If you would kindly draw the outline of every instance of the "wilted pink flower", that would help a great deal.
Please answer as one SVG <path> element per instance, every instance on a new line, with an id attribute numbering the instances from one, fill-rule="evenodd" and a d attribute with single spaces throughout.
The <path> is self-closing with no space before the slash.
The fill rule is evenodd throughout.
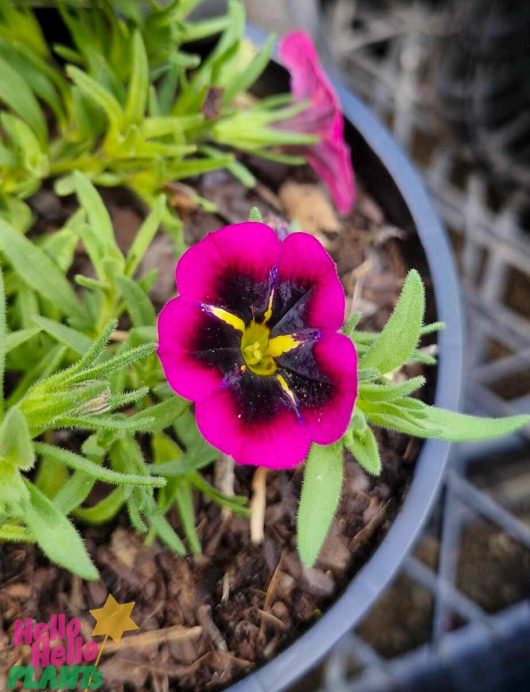
<path id="1" fill-rule="evenodd" d="M 349 148 L 344 139 L 344 120 L 338 99 L 330 83 L 323 70 L 314 45 L 310 37 L 304 31 L 297 31 L 286 34 L 279 46 L 279 56 L 291 75 L 291 87 L 294 99 L 299 102 L 307 101 L 309 106 L 303 111 L 282 125 L 298 132 L 313 134 L 319 136 L 319 142 L 303 148 L 303 153 L 312 167 L 327 186 L 340 213 L 348 213 L 352 208 L 355 198 L 355 183 Z"/>
<path id="2" fill-rule="evenodd" d="M 304 459 L 312 443 L 328 444 L 340 439 L 349 424 L 357 393 L 357 358 L 355 349 L 349 338 L 337 332 L 344 320 L 345 298 L 333 261 L 314 237 L 304 233 L 292 233 L 282 243 L 273 229 L 262 223 L 249 222 L 228 226 L 209 234 L 185 253 L 178 263 L 176 273 L 179 296 L 169 301 L 159 315 L 159 354 L 168 382 L 177 393 L 194 402 L 198 427 L 207 441 L 240 463 L 277 468 L 293 467 Z"/>

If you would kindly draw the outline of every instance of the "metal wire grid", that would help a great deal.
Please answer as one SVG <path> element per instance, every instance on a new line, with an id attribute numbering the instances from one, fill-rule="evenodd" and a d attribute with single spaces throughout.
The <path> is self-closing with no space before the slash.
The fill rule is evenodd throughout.
<path id="1" fill-rule="evenodd" d="M 474 168 L 466 148 L 450 143 L 439 126 L 433 75 L 437 65 L 432 43 L 445 25 L 444 16 L 419 3 L 376 10 L 370 2 L 335 1 L 320 33 L 353 90 L 360 94 L 392 128 L 395 135 L 421 166 L 427 185 L 457 249 L 467 316 L 466 409 L 476 412 L 502 415 L 530 410 L 530 320 L 523 301 L 514 301 L 514 277 L 520 294 L 526 291 L 526 303 L 530 302 L 530 237 L 520 222 L 527 201 L 521 192 L 508 193 L 495 209 L 491 203 L 489 185 Z M 402 572 L 435 597 L 431 640 L 412 653 L 387 661 L 354 631 L 333 651 L 324 667 L 324 689 L 370 692 L 382 690 L 517 689 L 517 674 L 530 676 L 517 643 L 530 638 L 530 606 L 524 601 L 493 617 L 456 586 L 459 554 L 462 548 L 462 532 L 478 517 L 485 518 L 530 551 L 530 527 L 515 515 L 513 507 L 504 504 L 476 484 L 469 473 L 494 454 L 509 458 L 516 453 L 526 458 L 526 470 L 530 465 L 530 430 L 515 440 L 456 448 L 440 509 L 442 515 L 438 569 L 431 569 L 414 556 L 408 557 Z M 448 635 L 456 616 L 465 625 Z M 480 677 L 471 677 L 477 672 L 477 659 L 482 667 Z"/>

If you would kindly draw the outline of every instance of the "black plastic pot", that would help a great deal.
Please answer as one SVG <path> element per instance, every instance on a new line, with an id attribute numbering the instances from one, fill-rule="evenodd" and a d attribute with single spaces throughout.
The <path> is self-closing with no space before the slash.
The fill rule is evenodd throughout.
<path id="1" fill-rule="evenodd" d="M 346 135 L 351 148 L 354 168 L 365 186 L 384 210 L 391 223 L 417 234 L 418 256 L 423 248 L 432 284 L 437 318 L 446 323 L 446 329 L 439 333 L 439 361 L 434 401 L 437 406 L 456 410 L 459 402 L 462 372 L 463 328 L 457 278 L 447 237 L 433 208 L 420 178 L 407 156 L 374 114 L 344 87 L 338 79 L 331 79 L 340 98 L 347 123 Z M 380 546 L 360 570 L 342 595 L 317 623 L 291 645 L 268 663 L 230 688 L 232 692 L 274 692 L 284 689 L 312 669 L 336 642 L 360 621 L 388 585 L 414 544 L 432 509 L 441 484 L 450 449 L 449 443 L 428 439 L 421 449 L 413 479 L 402 508 Z M 287 74 L 278 64 L 272 63 L 269 69 L 274 80 L 284 91 L 287 87 Z M 257 28 L 249 27 L 248 34 L 255 44 L 262 45 L 265 37 Z"/>

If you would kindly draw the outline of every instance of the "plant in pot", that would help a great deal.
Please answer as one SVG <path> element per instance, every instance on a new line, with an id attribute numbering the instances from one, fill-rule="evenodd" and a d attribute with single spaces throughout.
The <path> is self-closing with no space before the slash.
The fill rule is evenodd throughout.
<path id="1" fill-rule="evenodd" d="M 360 606 L 317 645 L 305 635 L 277 657 L 278 652 L 317 620 L 316 632 L 340 616 L 334 606 L 322 619 L 320 613 L 353 578 L 344 598 L 364 584 L 357 570 L 375 563 L 369 559 L 390 526 L 397 526 L 423 492 L 414 521 L 420 525 L 442 469 L 447 448 L 426 445 L 407 500 L 419 448 L 409 437 L 463 440 L 507 434 L 528 422 L 528 417 L 480 419 L 433 407 L 416 395 L 426 382 L 432 393 L 435 347 L 421 345 L 443 326 L 438 322 L 425 323 L 426 293 L 418 270 L 426 261 L 412 232 L 415 223 L 425 245 L 435 288 L 454 276 L 436 227 L 424 231 L 432 216 L 421 189 L 385 134 L 356 101 L 346 131 L 338 100 L 308 37 L 297 32 L 282 41 L 279 55 L 291 74 L 291 91 L 278 91 L 286 76 L 271 62 L 272 38 L 258 51 L 245 38 L 243 6 L 234 0 L 224 17 L 198 21 L 187 19 L 197 2 L 190 0 L 145 8 L 133 3 L 102 3 L 82 9 L 72 2 L 33 12 L 23 4 L 0 2 L 0 60 L 1 76 L 0 213 L 0 522 L 3 625 L 10 640 L 21 617 L 44 622 L 58 613 L 81 619 L 84 638 L 93 635 L 87 610 L 100 608 L 110 592 L 120 602 L 137 602 L 132 615 L 143 631 L 99 650 L 100 684 L 129 683 L 140 689 L 166 684 L 191 689 L 229 684 L 273 657 L 273 661 L 243 682 L 250 688 L 280 688 L 314 661 L 291 662 L 310 640 L 314 659 L 361 613 L 398 563 L 399 554 L 389 558 L 376 588 L 366 590 Z M 444 403 L 442 391 L 458 391 L 458 372 L 449 364 L 452 333 L 442 338 L 437 403 Z M 40 674 L 13 649 L 4 655 L 11 685 Z M 437 290 L 438 310 L 452 328 L 458 309 Z M 347 138 L 359 176 L 357 202 Z M 401 530 L 400 551 L 418 529 Z M 178 296 L 173 298 L 176 265 Z"/>

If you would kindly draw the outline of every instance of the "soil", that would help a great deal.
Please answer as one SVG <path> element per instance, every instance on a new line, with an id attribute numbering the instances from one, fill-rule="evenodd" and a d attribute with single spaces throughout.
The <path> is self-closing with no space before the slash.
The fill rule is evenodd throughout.
<path id="1" fill-rule="evenodd" d="M 131 531 L 125 512 L 111 526 L 80 528 L 103 579 L 87 583 L 50 563 L 31 545 L 3 545 L 0 550 L 0 672 L 28 660 L 28 647 L 12 648 L 13 621 L 22 616 L 45 622 L 54 612 L 81 619 L 84 639 L 90 639 L 93 622 L 87 610 L 101 606 L 110 592 L 119 602 L 136 601 L 133 616 L 142 631 L 125 636 L 120 645 L 107 644 L 101 667 L 105 690 L 202 690 L 223 688 L 273 657 L 315 622 L 336 598 L 380 543 L 405 497 L 421 443 L 395 433 L 377 431 L 384 467 L 380 478 L 369 478 L 349 456 L 346 460 L 342 501 L 317 566 L 302 570 L 295 549 L 295 519 L 301 481 L 301 470 L 268 474 L 264 543 L 258 547 L 250 544 L 248 520 L 233 515 L 225 516 L 217 506 L 196 494 L 197 529 L 203 546 L 203 555 L 181 559 L 157 543 L 146 548 L 143 537 Z M 167 190 L 183 221 L 186 240 L 193 243 L 207 232 L 225 224 L 245 220 L 251 207 L 258 206 L 269 223 L 279 225 L 300 217 L 326 245 L 336 261 L 348 296 L 348 311 L 363 310 L 363 329 L 381 329 L 396 301 L 408 267 L 407 234 L 389 224 L 377 203 L 361 189 L 355 210 L 347 219 L 337 219 L 320 187 L 305 169 L 286 179 L 286 168 L 249 162 L 263 181 L 250 192 L 222 170 L 202 176 L 192 189 L 178 183 Z M 126 248 L 142 220 L 143 210 L 128 192 L 102 191 L 114 221 L 119 242 Z M 152 295 L 161 304 L 174 293 L 174 257 L 167 237 L 159 233 L 145 259 L 143 269 L 157 267 L 161 273 Z M 76 206 L 72 198 L 57 199 L 49 188 L 43 188 L 31 201 L 38 219 L 32 233 L 45 233 L 60 226 Z M 238 467 L 235 473 L 235 493 L 249 496 L 254 469 Z M 216 213 L 206 212 L 196 203 L 194 191 L 217 205 Z M 83 271 L 87 262 L 80 249 L 75 272 Z M 205 472 L 209 481 L 215 482 L 214 469 Z M 179 531 L 177 514 L 168 515 Z M 410 369 L 410 376 L 424 371 L 419 367 Z"/>

